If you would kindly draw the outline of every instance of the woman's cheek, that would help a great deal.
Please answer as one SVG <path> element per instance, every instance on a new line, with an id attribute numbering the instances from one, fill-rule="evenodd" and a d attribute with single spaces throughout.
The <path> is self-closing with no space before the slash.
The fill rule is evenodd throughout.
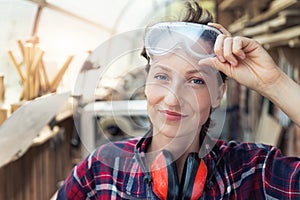
<path id="1" fill-rule="evenodd" d="M 149 103 L 151 104 L 155 103 L 156 100 L 158 95 L 156 94 L 158 94 L 157 91 L 158 90 L 157 86 L 156 86 L 153 84 L 147 84 L 145 88 L 145 94 L 149 105 Z"/>

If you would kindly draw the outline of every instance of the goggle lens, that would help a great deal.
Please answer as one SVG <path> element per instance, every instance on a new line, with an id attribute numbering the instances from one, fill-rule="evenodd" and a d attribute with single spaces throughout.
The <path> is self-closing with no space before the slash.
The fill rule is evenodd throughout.
<path id="1" fill-rule="evenodd" d="M 222 33 L 218 30 L 212 27 L 200 24 L 191 23 L 183 22 L 163 22 L 165 23 L 160 23 L 148 28 L 145 35 L 145 46 L 147 53 L 151 56 L 160 55 L 164 55 L 174 51 L 175 49 L 180 48 L 187 52 L 190 55 L 199 59 L 214 56 L 213 49 L 217 36 Z"/>

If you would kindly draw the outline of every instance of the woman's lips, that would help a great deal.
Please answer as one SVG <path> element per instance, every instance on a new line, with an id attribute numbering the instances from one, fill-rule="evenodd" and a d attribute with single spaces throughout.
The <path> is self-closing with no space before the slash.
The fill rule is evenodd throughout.
<path id="1" fill-rule="evenodd" d="M 180 120 L 185 117 L 187 116 L 180 113 L 167 110 L 160 110 L 160 111 L 164 116 L 166 119 L 167 120 L 172 121 L 176 121 Z"/>

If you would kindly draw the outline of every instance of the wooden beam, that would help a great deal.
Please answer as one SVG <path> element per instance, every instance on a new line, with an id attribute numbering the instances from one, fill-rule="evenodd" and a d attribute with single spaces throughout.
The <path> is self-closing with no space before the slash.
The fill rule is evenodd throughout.
<path id="1" fill-rule="evenodd" d="M 219 8 L 222 11 L 233 9 L 237 7 L 243 7 L 241 6 L 245 5 L 246 1 L 244 0 L 224 0 L 220 3 Z"/>
<path id="2" fill-rule="evenodd" d="M 35 18 L 34 24 L 32 32 L 32 36 L 35 36 L 37 31 L 39 22 L 40 22 L 40 18 L 42 10 L 43 7 L 39 5 L 38 8 Z"/>
<path id="3" fill-rule="evenodd" d="M 271 0 L 253 0 L 249 1 L 245 0 L 223 0 L 222 2 L 221 0 L 219 7 L 218 7 L 220 11 L 232 11 L 238 8 L 241 8 L 250 12 L 254 14 L 254 15 L 257 14 L 269 4 Z M 246 5 L 248 6 L 245 6 Z"/>
<path id="4" fill-rule="evenodd" d="M 268 48 L 269 47 L 283 45 L 287 45 L 291 47 L 298 46 L 299 44 L 300 43 L 296 41 L 299 41 L 300 33 L 300 25 L 285 29 L 283 31 L 276 33 L 270 33 L 253 37 L 254 39 Z"/>
<path id="5" fill-rule="evenodd" d="M 242 35 L 247 36 L 252 36 L 269 32 L 273 31 L 277 31 L 285 29 L 286 27 L 290 27 L 294 25 L 298 25 L 300 20 L 300 15 L 298 16 L 297 16 L 282 14 L 279 13 L 279 16 L 275 18 L 258 25 L 252 27 L 244 28 L 243 27 L 242 34 Z"/>
<path id="6" fill-rule="evenodd" d="M 231 33 L 235 33 L 245 28 L 245 25 L 248 20 L 249 20 L 249 16 L 247 15 L 245 15 L 241 17 L 233 23 L 230 24 L 228 28 L 228 29 Z"/>
<path id="7" fill-rule="evenodd" d="M 68 16 L 79 20 L 83 22 L 91 25 L 101 29 L 110 33 L 114 33 L 114 29 L 111 28 L 103 25 L 104 24 L 97 23 L 95 22 L 80 16 L 74 13 L 57 6 L 54 5 L 46 2 L 45 0 L 26 0 L 36 4 L 37 4 L 43 8 L 45 7 L 49 9 L 53 10 Z"/>
<path id="8" fill-rule="evenodd" d="M 292 6 L 294 7 L 292 8 L 298 7 L 300 3 L 300 1 L 296 0 L 276 0 L 272 2 L 268 11 L 263 13 L 260 15 L 256 16 L 247 22 L 246 26 L 251 26 L 261 22 L 267 20 L 272 17 L 276 15 L 279 12 L 283 10 Z"/>

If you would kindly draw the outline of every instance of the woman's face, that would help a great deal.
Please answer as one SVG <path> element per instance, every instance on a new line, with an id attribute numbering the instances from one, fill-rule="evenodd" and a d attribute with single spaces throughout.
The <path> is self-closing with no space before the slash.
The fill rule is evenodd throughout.
<path id="1" fill-rule="evenodd" d="M 153 126 L 153 134 L 162 134 L 169 138 L 191 136 L 195 136 L 199 133 L 202 126 L 206 121 L 210 114 L 211 107 L 217 107 L 223 94 L 223 87 L 217 85 L 218 72 L 210 67 L 203 67 L 197 66 L 197 61 L 192 59 L 186 59 L 188 55 L 181 53 L 172 53 L 167 55 L 156 57 L 154 58 L 147 76 L 145 91 L 148 105 L 147 106 L 149 117 Z"/>

